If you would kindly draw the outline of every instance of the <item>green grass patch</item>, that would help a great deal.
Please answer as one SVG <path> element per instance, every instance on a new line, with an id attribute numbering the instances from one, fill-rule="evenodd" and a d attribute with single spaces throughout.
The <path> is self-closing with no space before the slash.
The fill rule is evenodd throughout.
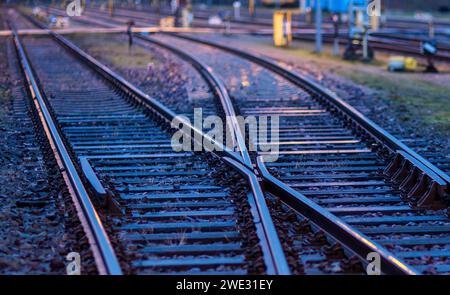
<path id="1" fill-rule="evenodd" d="M 314 42 L 294 40 L 291 47 L 275 47 L 273 44 L 272 38 L 252 37 L 245 36 L 245 39 L 241 37 L 240 41 L 246 44 L 246 47 L 253 51 L 258 51 L 258 48 L 263 48 L 264 50 L 268 50 L 272 52 L 286 52 L 285 56 L 301 59 L 307 62 L 313 62 L 320 66 L 325 66 L 327 69 L 340 66 L 352 66 L 359 65 L 379 67 L 383 67 L 387 65 L 384 60 L 376 59 L 370 62 L 354 61 L 347 61 L 342 59 L 342 52 L 346 45 L 341 42 L 340 47 L 341 53 L 338 57 L 332 54 L 332 46 L 329 44 L 323 44 L 322 52 L 318 53 L 314 52 L 315 48 Z"/>
<path id="2" fill-rule="evenodd" d="M 130 52 L 127 38 L 123 38 L 123 42 L 113 40 L 113 36 L 99 35 L 94 38 L 85 36 L 80 34 L 76 34 L 69 38 L 77 44 L 80 44 L 83 49 L 87 49 L 90 54 L 97 58 L 103 59 L 115 67 L 126 68 L 146 68 L 150 64 L 156 64 L 156 59 L 148 51 L 136 45 L 135 44 Z"/>
<path id="3" fill-rule="evenodd" d="M 391 102 L 393 107 L 402 113 L 400 119 L 404 121 L 418 118 L 424 121 L 424 123 L 429 124 L 443 131 L 450 131 L 450 112 L 449 95 L 450 89 L 428 81 L 421 80 L 409 74 L 396 74 L 387 72 L 383 75 L 363 71 L 344 69 L 339 69 L 339 73 L 350 79 L 356 83 L 374 89 L 381 91 L 385 94 L 385 98 Z"/>
<path id="4" fill-rule="evenodd" d="M 322 68 L 334 73 L 345 77 L 357 84 L 362 85 L 375 90 L 381 91 L 383 97 L 390 102 L 395 109 L 400 113 L 400 120 L 407 121 L 414 119 L 419 119 L 425 123 L 445 132 L 450 132 L 450 109 L 449 96 L 450 88 L 426 80 L 419 74 L 397 73 L 391 73 L 386 71 L 386 61 L 380 60 L 375 60 L 370 63 L 364 63 L 360 61 L 343 61 L 341 57 L 330 54 L 330 46 L 324 46 L 324 52 L 319 54 L 313 52 L 314 44 L 302 44 L 302 48 L 279 48 L 292 57 L 309 62 L 313 62 Z M 273 45 L 266 40 L 259 39 L 259 46 L 273 49 Z"/>
<path id="5" fill-rule="evenodd" d="M 368 63 L 364 63 L 360 61 L 343 61 L 340 56 L 331 55 L 331 46 L 324 45 L 324 53 L 318 54 L 313 52 L 314 44 L 296 42 L 297 48 L 281 48 L 275 49 L 269 39 L 255 38 L 251 40 L 269 52 L 282 51 L 286 52 L 285 56 L 293 57 L 293 61 L 311 62 L 324 70 L 340 75 L 350 80 L 359 85 L 380 91 L 381 96 L 391 103 L 392 107 L 399 113 L 400 120 L 407 121 L 414 119 L 418 119 L 424 123 L 441 131 L 450 132 L 450 111 L 449 96 L 450 88 L 426 79 L 426 74 L 415 73 L 411 74 L 407 73 L 391 73 L 385 70 L 387 65 L 386 61 L 381 59 Z"/>

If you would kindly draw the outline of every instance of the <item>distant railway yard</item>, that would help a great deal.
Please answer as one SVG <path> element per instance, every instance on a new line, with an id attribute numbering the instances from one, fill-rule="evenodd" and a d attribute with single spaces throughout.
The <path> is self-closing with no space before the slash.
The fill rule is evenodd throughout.
<path id="1" fill-rule="evenodd" d="M 213 5 L 188 1 L 43 1 L 39 3 L 0 1 L 0 164 L 0 274 L 117 275 L 128 274 L 207 275 L 450 275 L 450 17 L 442 5 L 437 19 L 433 13 L 416 12 L 406 5 L 404 15 L 390 13 L 388 5 L 374 6 L 376 1 L 326 1 L 316 10 L 317 0 L 296 2 L 295 7 L 271 7 L 269 1 Z M 194 284 L 184 280 L 173 289 L 214 290 L 209 282 Z M 249 281 L 250 290 L 271 290 L 272 280 Z M 245 289 L 245 282 L 222 282 L 222 288 Z"/>

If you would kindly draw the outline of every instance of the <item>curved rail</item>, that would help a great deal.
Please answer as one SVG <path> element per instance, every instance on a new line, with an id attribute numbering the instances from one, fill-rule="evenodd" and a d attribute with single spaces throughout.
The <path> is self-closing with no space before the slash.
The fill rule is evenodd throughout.
<path id="1" fill-rule="evenodd" d="M 256 177 L 253 173 L 253 164 L 245 144 L 244 136 L 243 136 L 238 122 L 236 118 L 236 113 L 228 93 L 222 81 L 213 74 L 213 70 L 205 65 L 194 57 L 172 46 L 148 37 L 139 36 L 140 39 L 150 42 L 167 49 L 187 60 L 197 69 L 213 88 L 219 97 L 223 108 L 227 117 L 232 120 L 231 127 L 235 134 L 234 137 L 242 158 L 240 162 L 226 157 L 225 160 L 239 171 L 242 175 L 246 177 L 251 186 L 255 199 L 256 209 L 262 224 L 262 230 L 263 234 L 261 240 L 265 243 L 270 250 L 271 258 L 271 262 L 279 274 L 289 274 L 290 271 L 279 240 L 264 197 L 264 194 Z"/>
<path id="2" fill-rule="evenodd" d="M 263 182 L 267 190 L 273 192 L 280 197 L 303 215 L 312 219 L 312 222 L 323 228 L 327 232 L 337 240 L 348 247 L 349 249 L 358 254 L 359 257 L 365 259 L 364 254 L 375 251 L 379 253 L 381 258 L 384 263 L 383 272 L 391 274 L 417 274 L 417 271 L 396 258 L 385 249 L 374 243 L 369 239 L 365 238 L 363 235 L 349 227 L 338 218 L 326 211 L 320 206 L 307 199 L 291 188 L 272 176 L 267 170 L 261 160 L 262 159 L 258 159 L 258 169 L 259 173 L 263 178 Z M 236 164 L 242 166 L 236 158 L 230 161 L 225 159 L 228 163 L 236 162 Z M 350 119 L 357 121 L 344 112 Z M 395 151 L 388 147 L 391 152 Z M 306 85 L 302 84 L 303 88 Z"/>
<path id="3" fill-rule="evenodd" d="M 68 49 L 74 54 L 85 62 L 123 92 L 148 108 L 155 114 L 164 120 L 168 124 L 172 124 L 174 120 L 180 120 L 184 127 L 181 131 L 186 128 L 189 132 L 187 135 L 195 141 L 198 138 L 214 143 L 215 148 L 212 152 L 222 157 L 222 159 L 247 179 L 253 195 L 253 202 L 255 206 L 254 215 L 255 223 L 260 223 L 261 229 L 259 236 L 263 245 L 263 251 L 269 274 L 275 274 L 286 275 L 291 273 L 268 208 L 264 198 L 264 195 L 255 175 L 251 171 L 252 165 L 236 116 L 234 109 L 227 91 L 223 84 L 209 69 L 196 59 L 188 55 L 183 55 L 184 58 L 189 60 L 201 73 L 212 87 L 220 99 L 226 115 L 232 120 L 231 130 L 235 132 L 235 144 L 240 153 L 241 158 L 232 150 L 203 133 L 188 122 L 179 119 L 175 113 L 155 99 L 146 94 L 88 54 L 60 35 L 53 31 L 49 31 L 50 35 L 62 45 Z M 34 20 L 35 24 L 43 28 L 45 27 Z M 194 134 L 193 138 L 190 134 Z"/>
<path id="4" fill-rule="evenodd" d="M 231 121 L 230 128 L 234 134 L 233 137 L 234 144 L 240 153 L 241 157 L 240 161 L 228 158 L 223 159 L 240 172 L 248 181 L 252 189 L 255 200 L 256 209 L 262 225 L 262 234 L 260 238 L 263 244 L 266 244 L 270 258 L 266 258 L 266 264 L 273 265 L 276 274 L 289 274 L 290 270 L 283 252 L 281 244 L 276 233 L 276 229 L 270 216 L 268 207 L 264 198 L 264 194 L 256 177 L 253 173 L 253 165 L 249 154 L 245 144 L 245 140 L 236 117 L 236 113 L 228 93 L 223 83 L 217 76 L 213 74 L 213 70 L 194 57 L 172 46 L 148 37 L 142 36 L 137 36 L 142 40 L 150 42 L 173 52 L 189 62 L 196 68 L 214 90 L 219 98 L 226 115 Z"/>
<path id="5" fill-rule="evenodd" d="M 376 142 L 387 149 L 397 157 L 401 158 L 401 165 L 395 165 L 394 172 L 398 172 L 407 163 L 412 166 L 407 168 L 411 174 L 416 167 L 421 171 L 420 176 L 425 175 L 430 183 L 428 191 L 418 196 L 419 204 L 428 205 L 436 201 L 442 201 L 446 202 L 446 191 L 450 189 L 450 176 L 408 147 L 395 137 L 362 114 L 353 107 L 341 99 L 336 94 L 307 78 L 299 75 L 280 66 L 272 60 L 220 44 L 189 36 L 177 34 L 171 34 L 169 35 L 217 48 L 251 61 L 271 71 L 280 75 L 296 85 L 304 88 L 314 93 L 327 104 L 335 108 L 343 117 L 364 130 L 366 134 Z M 414 188 L 410 188 L 409 194 L 418 193 Z"/>
<path id="6" fill-rule="evenodd" d="M 257 158 L 257 167 L 259 174 L 263 179 L 264 188 L 273 193 L 284 201 L 321 228 L 341 243 L 356 253 L 360 259 L 364 261 L 369 253 L 373 252 L 377 252 L 380 256 L 383 265 L 382 272 L 392 274 L 402 274 L 415 275 L 419 274 L 418 272 L 397 258 L 382 246 L 372 241 L 356 230 L 347 225 L 341 220 L 323 208 L 291 188 L 271 175 L 266 168 L 262 160 L 262 156 Z M 197 60 L 181 50 L 173 48 L 165 43 L 148 38 L 142 38 L 169 49 L 182 56 L 187 56 L 193 61 Z M 253 179 L 257 180 L 255 175 L 250 173 L 246 168 L 234 160 L 225 158 L 225 161 L 237 167 L 241 166 L 241 169 L 247 179 Z M 261 197 L 261 201 L 265 203 L 264 199 L 264 195 L 261 190 L 261 193 L 255 194 L 256 198 Z M 266 214 L 270 216 L 268 211 L 265 211 L 263 207 L 260 214 Z M 269 235 L 270 231 L 265 234 Z"/>
<path id="7" fill-rule="evenodd" d="M 228 93 L 222 81 L 213 73 L 213 69 L 205 65 L 200 61 L 194 57 L 173 46 L 145 36 L 138 35 L 139 39 L 152 43 L 169 50 L 191 63 L 208 83 L 219 98 L 226 115 L 228 120 L 230 131 L 234 133 L 232 137 L 234 146 L 240 154 L 241 160 L 248 168 L 252 167 L 251 161 L 245 143 L 243 135 L 236 117 L 236 113 Z"/>
<path id="8" fill-rule="evenodd" d="M 249 183 L 254 194 L 257 207 L 257 219 L 262 223 L 264 230 L 264 243 L 269 244 L 269 252 L 264 253 L 271 257 L 265 261 L 271 261 L 276 274 L 290 274 L 289 268 L 285 257 L 281 245 L 271 218 L 259 184 L 252 178 L 248 178 Z M 156 111 L 163 115 L 167 120 L 171 119 L 175 121 L 177 116 L 169 109 L 156 100 L 143 93 L 133 85 L 87 54 L 66 39 L 52 31 L 52 34 L 59 42 L 90 63 L 94 69 L 98 70 L 103 73 L 104 77 L 116 84 L 126 93 L 130 94 L 139 101 L 146 102 Z M 242 156 L 242 159 L 227 147 L 211 138 L 188 123 L 183 121 L 183 124 L 192 132 L 201 138 L 213 143 L 217 146 L 219 151 L 223 150 L 222 156 L 226 155 L 233 159 L 231 163 L 242 163 L 248 167 L 251 163 L 242 135 L 239 130 L 233 128 L 239 128 L 234 111 L 231 113 L 230 109 L 225 109 L 226 114 L 235 120 L 232 127 L 235 132 L 237 146 Z M 219 83 L 219 79 L 215 77 L 209 72 L 209 81 L 218 82 L 215 88 L 219 90 L 222 103 L 229 107 L 233 108 L 223 83 Z M 241 168 L 237 171 L 241 172 Z"/>

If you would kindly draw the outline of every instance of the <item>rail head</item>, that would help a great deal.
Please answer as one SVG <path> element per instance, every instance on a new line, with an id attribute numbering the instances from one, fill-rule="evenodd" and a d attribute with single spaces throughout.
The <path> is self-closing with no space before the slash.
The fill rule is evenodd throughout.
<path id="1" fill-rule="evenodd" d="M 263 192 L 257 179 L 253 172 L 248 168 L 253 166 L 251 166 L 250 158 L 247 153 L 248 160 L 247 163 L 225 147 L 216 142 L 201 131 L 196 129 L 188 123 L 185 122 L 191 131 L 200 135 L 201 137 L 216 143 L 220 149 L 225 150 L 221 155 L 223 160 L 239 173 L 244 176 L 247 180 L 252 193 L 256 209 L 256 219 L 261 222 L 262 230 L 263 234 L 261 238 L 268 249 L 266 253 L 266 261 L 269 270 L 273 270 L 273 274 L 290 274 L 290 270 L 275 228 L 265 201 Z M 151 98 L 133 85 L 108 68 L 64 38 L 53 32 L 53 36 L 67 47 L 83 58 L 89 63 L 94 66 L 110 80 L 115 83 L 119 83 L 121 88 L 127 92 L 139 98 L 157 111 L 161 111 L 161 115 L 168 121 L 177 117 L 174 113 L 156 100 Z M 228 100 L 228 107 L 233 107 L 223 85 L 218 83 L 214 86 L 222 88 L 218 91 Z M 244 154 L 248 152 L 245 147 L 239 149 Z M 228 114 L 232 113 L 235 117 L 233 109 Z M 230 128 L 236 128 L 235 124 Z M 243 144 L 243 138 L 240 143 Z M 239 137 L 238 133 L 235 137 Z M 210 78 L 215 78 L 211 75 Z"/>
<path id="2" fill-rule="evenodd" d="M 51 113 L 46 103 L 46 100 L 36 79 L 29 59 L 16 31 L 13 28 L 13 38 L 20 66 L 25 78 L 31 98 L 36 109 L 39 115 L 39 118 L 51 146 L 65 176 L 66 183 L 69 187 L 69 191 L 74 192 L 77 202 L 76 207 L 81 209 L 78 213 L 82 218 L 82 223 L 85 230 L 90 241 L 99 270 L 101 274 L 121 275 L 122 271 L 114 250 L 112 245 L 96 210 L 93 204 L 71 157 L 56 124 L 53 120 Z"/>
<path id="3" fill-rule="evenodd" d="M 252 212 L 264 255 L 264 259 L 266 263 L 268 274 L 287 275 L 291 274 L 290 268 L 287 261 L 273 221 L 270 214 L 265 198 L 264 193 L 256 176 L 252 170 L 250 170 L 241 163 L 228 157 L 224 157 L 223 160 L 245 178 L 249 184 L 252 196 L 249 199 L 250 206 L 252 207 Z"/>

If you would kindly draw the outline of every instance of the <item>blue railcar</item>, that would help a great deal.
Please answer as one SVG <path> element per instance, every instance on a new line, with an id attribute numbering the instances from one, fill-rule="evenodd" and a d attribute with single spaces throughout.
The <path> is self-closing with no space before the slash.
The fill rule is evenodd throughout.
<path id="1" fill-rule="evenodd" d="M 330 12 L 337 13 L 345 13 L 348 11 L 348 7 L 350 0 L 329 0 L 328 3 L 328 9 Z"/>
<path id="2" fill-rule="evenodd" d="M 322 10 L 327 11 L 334 13 L 344 13 L 348 12 L 348 8 L 349 6 L 350 0 L 321 0 L 321 5 Z M 270 6 L 274 5 L 278 2 L 282 6 L 286 5 L 293 6 L 297 6 L 299 2 L 298 0 L 263 0 L 263 4 Z M 368 0 L 353 0 L 353 5 L 356 7 L 362 7 L 367 4 Z M 316 1 L 314 0 L 306 0 L 306 6 L 315 9 Z"/>
<path id="3" fill-rule="evenodd" d="M 329 11 L 333 13 L 344 13 L 348 12 L 350 1 L 351 0 L 321 0 L 321 5 L 322 9 Z M 353 3 L 354 7 L 363 7 L 367 4 L 368 0 L 353 0 Z M 309 2 L 314 2 L 314 0 L 313 0 Z"/>

